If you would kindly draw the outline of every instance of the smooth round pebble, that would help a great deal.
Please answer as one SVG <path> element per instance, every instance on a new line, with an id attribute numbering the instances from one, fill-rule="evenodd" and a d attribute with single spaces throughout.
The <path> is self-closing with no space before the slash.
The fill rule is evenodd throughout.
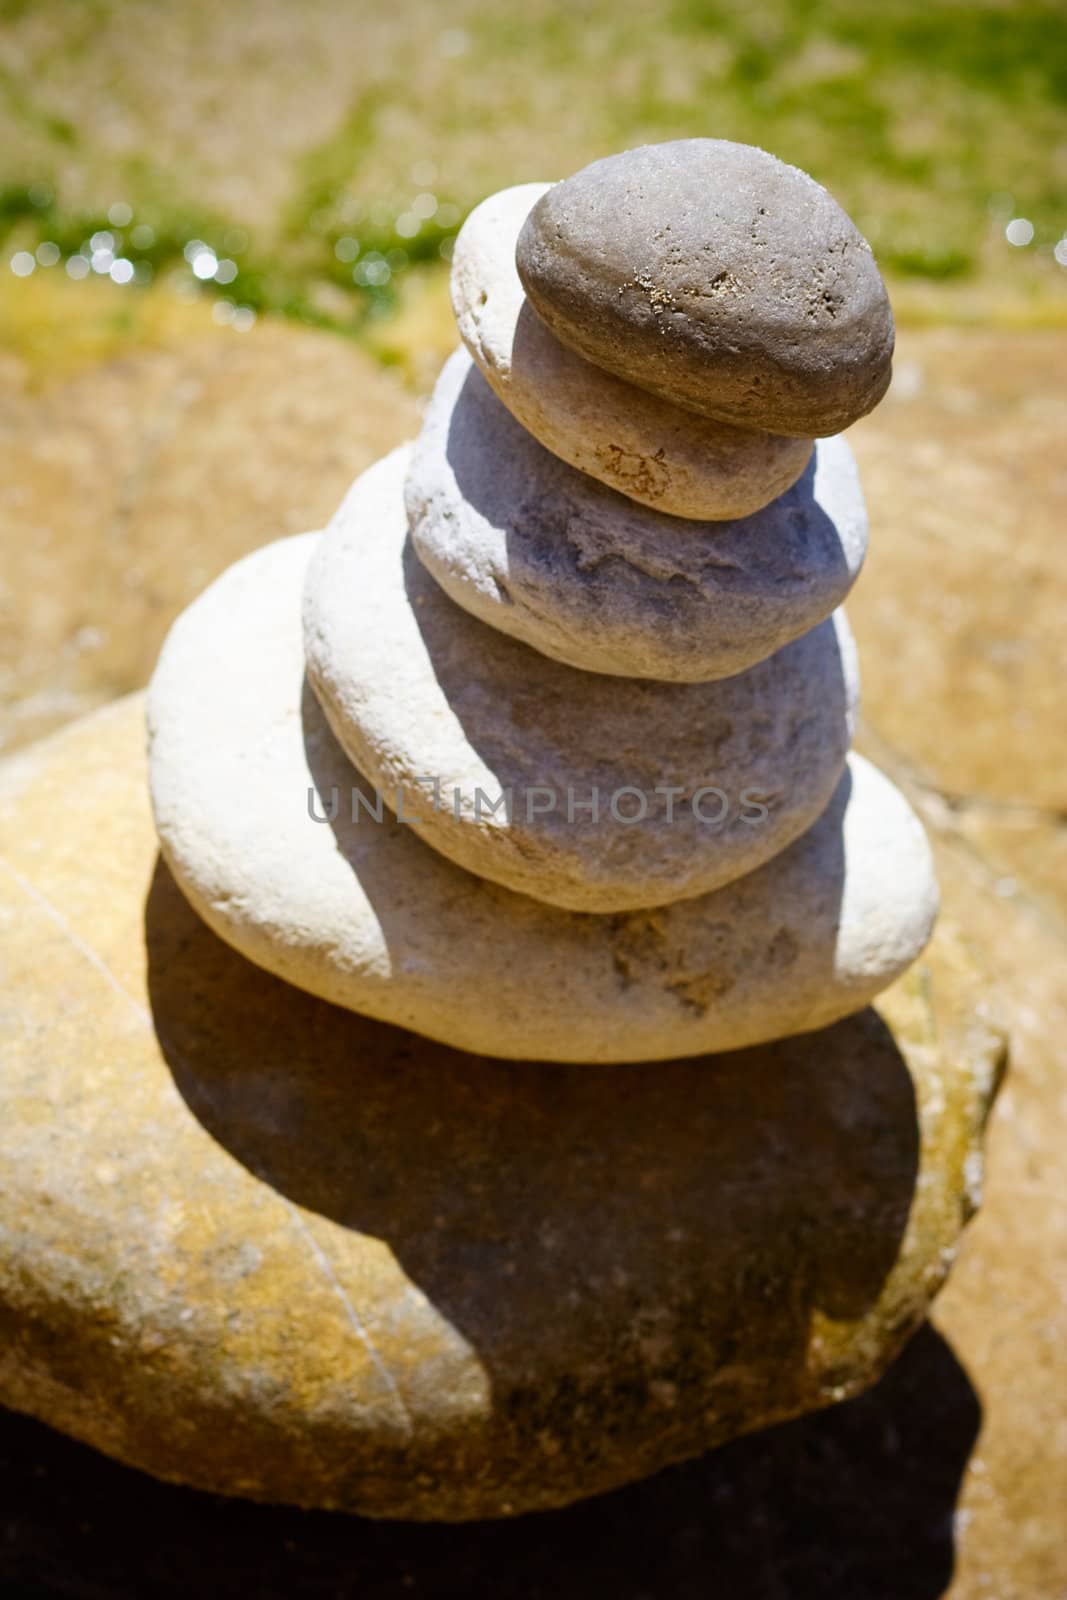
<path id="1" fill-rule="evenodd" d="M 867 546 L 867 518 L 855 461 L 843 436 L 820 442 L 800 481 L 764 510 L 737 522 L 683 522 L 635 503 L 568 465 L 538 444 L 504 408 L 464 351 L 450 357 L 439 379 L 414 451 L 405 493 L 412 540 L 420 560 L 453 600 L 474 616 L 558 661 L 589 672 L 690 683 L 730 677 L 751 667 L 820 623 L 843 601 L 861 569 Z"/>
<path id="2" fill-rule="evenodd" d="M 672 684 L 615 678 L 568 668 L 475 619 L 452 602 L 415 558 L 402 497 L 408 452 L 402 449 L 361 475 L 325 534 L 309 570 L 304 607 L 307 672 L 340 744 L 393 810 L 409 801 L 414 831 L 459 865 L 519 892 L 574 910 L 606 912 L 653 906 L 707 892 L 754 869 L 797 837 L 827 804 L 845 763 L 858 695 L 855 651 L 843 612 L 740 676 L 714 683 Z"/>
<path id="3" fill-rule="evenodd" d="M 714 139 L 688 139 L 640 148 L 599 160 L 549 190 L 534 206 L 519 236 L 515 262 L 529 301 L 559 339 L 585 358 L 628 381 L 698 413 L 778 433 L 818 437 L 841 431 L 878 404 L 890 382 L 894 329 L 886 292 L 869 246 L 837 202 L 809 176 L 755 147 Z"/>
<path id="4" fill-rule="evenodd" d="M 558 457 L 632 499 L 679 518 L 720 519 L 748 516 L 784 492 L 805 469 L 812 441 L 782 436 L 695 415 L 602 370 L 560 342 L 527 302 L 514 262 L 518 235 L 533 205 L 549 190 L 548 184 L 523 184 L 492 195 L 470 213 L 456 240 L 451 273 L 452 302 L 460 335 L 488 383 L 524 428 Z"/>
<path id="5" fill-rule="evenodd" d="M 901 794 L 877 769 L 855 756 L 818 823 L 771 863 L 711 895 L 632 915 L 588 916 L 545 905 L 462 871 L 384 809 L 381 823 L 370 815 L 373 792 L 347 761 L 306 684 L 298 593 L 318 540 L 313 535 L 266 546 L 227 571 L 174 624 L 151 683 L 148 708 L 151 795 L 163 851 L 183 891 L 210 926 L 251 960 L 318 996 L 480 1054 L 565 1061 L 635 1061 L 729 1049 L 818 1027 L 864 1005 L 917 957 L 929 936 L 938 903 L 931 854 L 922 826 Z"/>

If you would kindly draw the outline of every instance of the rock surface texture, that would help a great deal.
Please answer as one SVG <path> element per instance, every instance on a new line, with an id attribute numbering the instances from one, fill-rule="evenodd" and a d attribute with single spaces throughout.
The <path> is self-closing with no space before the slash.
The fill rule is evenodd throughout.
<path id="1" fill-rule="evenodd" d="M 889 400 L 854 431 L 874 535 L 870 561 L 848 607 L 864 666 L 864 747 L 906 778 L 934 836 L 946 907 L 927 956 L 875 1004 L 908 1057 L 979 1037 L 978 1003 L 965 983 L 950 1025 L 941 1018 L 948 918 L 978 947 L 982 999 L 994 974 L 1011 1032 L 1011 1071 L 989 1127 L 982 1204 L 931 1315 L 880 1381 L 855 1398 L 755 1433 L 629 1487 L 536 1517 L 417 1526 L 230 1502 L 149 1479 L 15 1411 L 0 1411 L 0 1591 L 185 1600 L 208 1585 L 218 1600 L 346 1593 L 357 1573 L 360 1600 L 391 1600 L 413 1587 L 421 1600 L 682 1596 L 722 1594 L 733 1600 L 857 1600 L 857 1596 L 1037 1600 L 1067 1594 L 1067 1439 L 1049 1423 L 1050 1397 L 1063 1392 L 1067 1367 L 1067 1314 L 1060 1263 L 1067 1258 L 1067 1122 L 1062 1042 L 1067 1030 L 1065 773 L 1047 760 L 1061 730 L 1067 549 L 1061 536 L 1066 485 L 1049 470 L 1067 419 L 1067 333 L 915 328 L 901 338 Z M 98 369 L 68 391 L 10 393 L 5 457 L 11 483 L 32 484 L 31 501 L 0 503 L 20 630 L 27 647 L 7 696 L 41 684 L 33 664 L 87 621 L 108 623 L 107 573 L 119 557 L 98 490 L 120 485 L 128 438 L 114 417 L 155 422 L 151 407 L 107 406 L 108 435 L 94 450 L 72 448 L 101 423 Z M 342 413 L 349 443 L 331 442 L 311 356 L 299 372 L 308 403 L 292 418 L 281 405 L 282 384 L 226 392 L 224 444 L 211 435 L 212 406 L 192 405 L 183 417 L 195 433 L 129 490 L 141 562 L 188 587 L 155 595 L 140 651 L 214 570 L 175 571 L 185 486 L 225 481 L 226 511 L 211 558 L 220 565 L 292 527 L 284 462 L 314 489 L 298 525 L 315 527 L 341 496 L 344 457 L 359 447 L 359 411 Z M 127 1063 L 89 1045 L 83 1017 L 114 1017 L 109 979 L 77 961 L 53 917 L 59 904 L 74 935 L 143 999 L 145 953 L 133 933 L 125 958 L 106 926 L 117 895 L 147 896 L 147 857 L 119 853 L 93 906 L 76 886 L 97 845 L 78 836 L 64 880 L 36 878 L 27 832 L 10 860 L 31 893 L 0 867 L 0 952 L 10 1026 L 35 952 L 52 965 L 51 1009 L 33 1013 L 52 1052 L 39 1080 L 52 1141 L 63 1136 L 65 1061 L 79 1087 L 104 1069 L 117 1085 Z M 31 1069 L 11 1072 L 13 1025 L 0 1048 L 0 1143 L 8 1150 Z M 234 1003 L 247 1027 L 277 984 L 249 970 Z M 138 1351 L 128 1331 L 123 1385 L 163 1358 L 158 1330 Z M 411 429 L 378 407 L 379 454 Z M 21 1209 L 5 1154 L 0 1202 L 4 1223 Z M 14 1354 L 4 1310 L 4 1393 L 15 1401 Z M 280 333 L 268 318 L 239 341 L 243 355 Z M 29 526 L 58 530 L 35 569 Z M 86 1344 L 84 1328 L 65 1314 L 48 1364 L 65 1338 Z M 136 728 L 109 751 L 117 776 L 127 747 L 141 760 Z M 212 940 L 206 979 L 238 960 Z M 70 1349 L 64 1406 L 78 1405 L 76 1351 Z M 342 368 L 360 353 L 314 336 Z M 59 1245 L 79 1263 L 76 1216 Z M 203 1057 L 209 1042 L 184 1032 L 175 1043 Z M 72 720 L 82 700 L 55 698 L 55 716 Z M 266 523 L 260 465 L 271 467 Z M 932 992 L 937 1039 L 923 1021 Z M 63 475 L 44 471 L 62 447 Z M 39 725 L 20 713 L 16 738 Z M 620 1093 L 618 1068 L 604 1093 Z"/>
<path id="2" fill-rule="evenodd" d="M 457 237 L 451 276 L 452 300 L 459 332 L 482 374 L 522 427 L 561 459 L 642 504 L 676 516 L 704 519 L 741 518 L 761 509 L 794 483 L 810 456 L 811 442 L 695 415 L 595 366 L 557 339 L 527 301 L 515 265 L 516 243 L 530 210 L 551 186 L 529 183 L 492 195 L 472 212 Z"/>
<path id="3" fill-rule="evenodd" d="M 828 1029 L 750 1051 L 630 1068 L 507 1063 L 461 1053 L 328 1006 L 264 974 L 218 943 L 158 863 L 142 768 L 142 705 L 133 700 L 97 714 L 9 764 L 0 778 L 0 918 L 16 1006 L 1 1019 L 4 1113 L 0 1121 L 0 1399 L 159 1476 L 245 1497 L 417 1518 L 497 1516 L 556 1505 L 633 1479 L 741 1432 L 842 1399 L 872 1381 L 921 1319 L 951 1260 L 981 1177 L 980 1135 L 1000 1065 L 1000 1041 L 975 1015 L 974 986 L 946 930 L 920 966 L 878 1003 Z M 230 793 L 233 808 L 257 806 L 253 786 Z"/>
<path id="4" fill-rule="evenodd" d="M 312 559 L 304 594 L 304 638 L 308 675 L 343 749 L 395 810 L 397 788 L 407 793 L 416 832 L 462 866 L 541 900 L 575 910 L 612 911 L 657 905 L 717 888 L 776 855 L 821 813 L 841 774 L 851 737 L 858 687 L 854 647 L 842 613 L 734 678 L 704 683 L 627 682 L 562 665 L 478 622 L 452 604 L 417 560 L 409 538 L 402 491 L 408 452 L 397 452 L 360 478 Z M 212 647 L 192 634 L 183 646 L 187 663 Z"/>
<path id="5" fill-rule="evenodd" d="M 530 306 L 487 242 L 493 216 L 509 252 L 519 225 L 513 199 L 481 216 L 458 257 L 456 306 L 483 376 L 459 353 L 444 375 L 418 446 L 388 455 L 359 477 L 325 533 L 271 542 L 222 574 L 172 626 L 147 696 L 149 814 L 136 700 L 83 723 L 0 772 L 0 869 L 16 1006 L 0 1018 L 5 1063 L 0 1148 L 0 1397 L 136 1465 L 205 1489 L 391 1517 L 456 1520 L 551 1508 L 629 1481 L 751 1429 L 828 1405 L 871 1383 L 927 1311 L 978 1196 L 982 1131 L 1002 1061 L 951 935 L 906 979 L 930 937 L 939 898 L 926 834 L 903 794 L 849 747 L 858 699 L 854 649 L 841 606 L 866 552 L 866 518 L 849 447 L 830 433 L 874 403 L 887 380 L 892 324 L 870 253 L 823 190 L 760 152 L 700 140 L 603 164 L 541 196 L 518 237 Z M 586 416 L 600 393 L 611 432 L 634 396 L 623 440 L 671 465 L 668 493 L 606 465 Z M 547 366 L 540 411 L 514 348 L 524 319 Z"/>
<path id="6" fill-rule="evenodd" d="M 879 403 L 890 381 L 894 330 L 888 299 L 869 246 L 831 196 L 807 175 L 755 147 L 708 139 L 687 139 L 608 156 L 551 188 L 534 206 L 519 236 L 516 258 L 519 275 L 533 308 L 562 342 L 596 365 L 697 414 L 788 435 L 823 436 L 845 428 Z"/>
<path id="7" fill-rule="evenodd" d="M 299 619 L 291 604 L 315 542 L 313 537 L 280 543 L 247 558 L 202 597 L 171 634 L 149 694 L 153 802 L 164 850 L 179 883 L 216 932 L 268 969 L 338 1003 L 487 1054 L 567 1060 L 627 1061 L 725 1048 L 820 1025 L 866 1002 L 906 966 L 927 939 L 938 899 L 925 835 L 903 797 L 874 768 L 858 760 L 816 826 L 767 866 L 714 893 L 654 911 L 612 916 L 575 915 L 458 869 L 382 807 L 382 823 L 371 814 L 375 791 L 349 765 L 306 682 Z"/>
<path id="8" fill-rule="evenodd" d="M 852 636 L 840 608 L 866 553 L 866 513 L 847 444 L 829 439 L 793 485 L 744 519 L 679 518 L 630 499 L 541 445 L 507 409 L 505 334 L 517 283 L 477 285 L 493 228 L 511 245 L 519 205 L 489 205 L 460 254 L 455 293 L 467 336 L 505 400 L 460 352 L 445 370 L 414 454 L 397 451 L 360 476 L 321 540 L 276 544 L 230 571 L 178 621 L 163 651 L 149 699 L 152 789 L 161 839 L 179 882 L 212 926 L 254 960 L 319 995 L 464 1047 L 504 1056 L 627 1061 L 747 1045 L 823 1024 L 865 1003 L 916 957 L 929 935 L 938 897 L 923 833 L 893 787 L 861 765 L 844 773 L 858 699 Z M 868 250 L 824 190 L 760 151 L 702 140 L 629 153 L 542 194 L 519 233 L 518 262 L 560 194 L 565 218 L 603 221 L 602 261 L 644 242 L 717 293 L 708 229 L 731 250 L 747 206 L 757 209 L 749 288 L 728 313 L 747 331 L 743 363 L 766 416 L 744 420 L 786 434 L 775 406 L 796 386 L 763 387 L 762 359 L 806 373 L 808 400 L 826 384 L 852 417 L 889 376 L 874 348 L 885 295 Z M 713 380 L 716 361 L 680 319 L 662 354 L 684 385 L 693 361 Z M 797 284 L 805 272 L 820 282 L 820 306 L 799 338 Z M 646 391 L 646 418 L 663 403 Z M 596 306 L 580 315 L 596 334 Z"/>
<path id="9" fill-rule="evenodd" d="M 546 452 L 507 412 L 463 353 L 457 352 L 442 371 L 415 448 L 406 494 L 413 543 L 421 561 L 450 597 L 485 623 L 585 672 L 679 681 L 704 681 L 736 675 L 815 626 L 844 600 L 860 570 L 867 547 L 867 518 L 855 463 L 843 437 L 821 441 L 800 479 L 763 510 L 741 519 L 684 523 L 628 499 Z"/>
<path id="10" fill-rule="evenodd" d="M 10 487 L 0 501 L 4 626 L 0 634 L 0 748 L 6 753 L 147 682 L 169 624 L 224 568 L 264 542 L 325 523 L 356 472 L 419 427 L 415 401 L 356 345 L 281 319 L 263 318 L 242 338 L 212 324 L 206 302 L 164 340 L 158 332 L 139 346 L 123 332 L 116 350 L 97 325 L 82 331 L 90 345 L 103 344 L 101 357 L 67 375 L 61 356 L 65 324 L 50 301 L 48 322 L 56 329 L 46 372 L 0 354 L 0 481 Z M 96 312 L 108 330 L 123 327 L 105 293 L 105 310 Z M 64 293 L 51 279 L 49 295 Z"/>

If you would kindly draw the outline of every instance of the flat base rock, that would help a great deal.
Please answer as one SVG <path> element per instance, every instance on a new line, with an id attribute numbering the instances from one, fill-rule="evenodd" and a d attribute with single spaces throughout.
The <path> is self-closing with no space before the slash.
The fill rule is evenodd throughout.
<path id="1" fill-rule="evenodd" d="M 328 1006 L 266 975 L 219 942 L 188 907 L 158 859 L 146 792 L 140 700 L 99 713 L 7 765 L 0 780 L 0 925 L 9 1000 L 0 1022 L 4 1067 L 0 1121 L 0 1400 L 161 1477 L 250 1498 L 424 1519 L 467 1519 L 553 1506 L 623 1483 L 756 1427 L 846 1398 L 872 1381 L 918 1323 L 946 1274 L 981 1180 L 980 1137 L 1003 1057 L 955 939 L 944 928 L 920 965 L 871 1008 L 821 1032 L 741 1053 L 634 1068 L 515 1064 L 464 1054 Z"/>
<path id="2" fill-rule="evenodd" d="M 768 864 L 712 893 L 653 910 L 598 916 L 548 905 L 465 871 L 419 838 L 412 818 L 428 814 L 418 795 L 403 802 L 404 822 L 346 758 L 306 677 L 298 601 L 316 535 L 271 545 L 231 569 L 174 624 L 149 691 L 150 779 L 162 849 L 183 891 L 213 929 L 249 959 L 320 997 L 463 1048 L 500 1056 L 598 1062 L 648 1060 L 739 1047 L 824 1025 L 867 1004 L 922 951 L 936 914 L 938 888 L 923 827 L 899 791 L 868 762 L 853 759 L 814 826 Z M 429 718 L 409 749 L 422 748 L 426 772 L 458 777 Z M 388 705 L 398 730 L 422 709 L 400 680 Z M 547 717 L 544 693 L 526 701 L 530 736 Z M 423 661 L 398 651 L 393 662 L 427 682 Z M 413 561 L 431 612 L 434 584 Z M 354 596 L 347 582 L 339 591 L 344 617 Z M 478 665 L 469 651 L 460 658 L 464 670 Z"/>

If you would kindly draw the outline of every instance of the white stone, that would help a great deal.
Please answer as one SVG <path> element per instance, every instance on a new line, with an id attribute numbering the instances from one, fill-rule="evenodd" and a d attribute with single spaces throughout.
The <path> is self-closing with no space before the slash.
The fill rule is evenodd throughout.
<path id="1" fill-rule="evenodd" d="M 860 571 L 867 547 L 867 518 L 855 461 L 844 437 L 821 440 L 799 481 L 763 510 L 739 521 L 682 521 L 625 498 L 546 451 L 503 407 L 464 351 L 455 352 L 438 380 L 414 454 L 405 492 L 412 536 L 419 558 L 451 597 L 473 615 L 558 660 L 587 671 L 683 682 L 704 681 L 738 674 L 823 621 L 842 602 Z"/>
<path id="2" fill-rule="evenodd" d="M 263 548 L 228 570 L 176 622 L 165 645 L 149 694 L 150 776 L 155 815 L 165 856 L 190 902 L 221 937 L 264 968 L 330 1001 L 480 1053 L 551 1060 L 636 1061 L 722 1050 L 819 1027 L 863 1006 L 919 955 L 932 927 L 938 897 L 925 833 L 904 799 L 878 771 L 857 757 L 816 826 L 770 864 L 714 894 L 650 912 L 594 917 L 552 908 L 463 872 L 385 813 L 382 824 L 349 809 L 355 776 L 304 681 L 299 591 L 317 539 L 307 535 Z M 340 807 L 332 827 L 309 816 L 309 789 L 319 816 L 336 787 Z"/>
<path id="3" fill-rule="evenodd" d="M 516 418 L 547 448 L 567 462 L 636 500 L 679 517 L 706 519 L 743 517 L 757 510 L 786 490 L 803 470 L 811 450 L 811 439 L 788 438 L 699 416 L 600 369 L 563 345 L 538 317 L 527 300 L 515 266 L 515 243 L 531 208 L 551 186 L 537 183 L 509 188 L 490 197 L 471 213 L 457 237 L 452 269 L 452 302 L 461 336 L 489 383 Z"/>
<path id="4" fill-rule="evenodd" d="M 420 836 L 466 869 L 547 902 L 574 910 L 606 912 L 652 906 L 707 892 L 759 866 L 810 825 L 829 800 L 847 756 L 858 692 L 854 647 L 842 613 L 741 675 L 717 682 L 685 684 L 611 678 L 566 666 L 483 624 L 453 604 L 419 563 L 409 540 L 402 494 L 407 450 L 382 460 L 356 480 L 309 568 L 304 615 L 308 675 L 340 743 L 365 776 L 397 805 L 398 790 L 407 798 Z M 582 809 L 596 789 L 599 815 Z M 696 815 L 690 799 L 703 789 L 719 791 L 698 800 Z"/>

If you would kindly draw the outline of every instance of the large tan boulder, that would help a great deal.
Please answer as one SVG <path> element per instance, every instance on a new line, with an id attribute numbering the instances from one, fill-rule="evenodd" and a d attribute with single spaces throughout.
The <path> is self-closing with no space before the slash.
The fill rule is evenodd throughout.
<path id="1" fill-rule="evenodd" d="M 822 1032 L 745 1052 L 631 1068 L 507 1063 L 464 1054 L 330 1007 L 267 976 L 221 944 L 191 911 L 158 861 L 145 784 L 142 704 L 136 698 L 99 713 L 10 763 L 0 781 L 0 923 L 9 1003 L 3 1012 L 0 1135 L 0 1399 L 159 1476 L 243 1496 L 422 1518 L 467 1518 L 555 1505 L 630 1480 L 750 1429 L 845 1398 L 872 1381 L 922 1318 L 953 1257 L 981 1178 L 980 1139 L 1002 1056 L 951 934 L 942 931 L 921 964 L 878 1004 Z"/>

